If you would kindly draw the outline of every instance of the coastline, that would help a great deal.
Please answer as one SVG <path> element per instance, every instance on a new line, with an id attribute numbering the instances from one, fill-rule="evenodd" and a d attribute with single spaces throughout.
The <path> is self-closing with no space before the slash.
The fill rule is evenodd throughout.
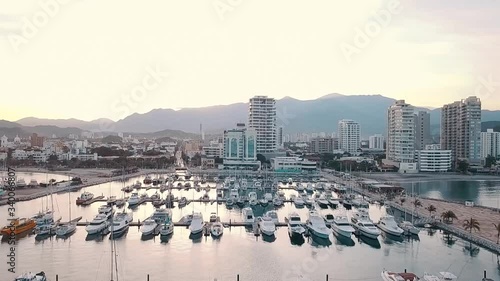
<path id="1" fill-rule="evenodd" d="M 500 181 L 500 175 L 467 175 L 455 173 L 448 173 L 436 174 L 428 173 L 406 174 L 396 173 L 398 172 L 390 173 L 363 173 L 353 172 L 352 174 L 357 177 L 365 179 L 376 180 L 382 182 L 402 183 L 423 182 L 448 181 Z"/>

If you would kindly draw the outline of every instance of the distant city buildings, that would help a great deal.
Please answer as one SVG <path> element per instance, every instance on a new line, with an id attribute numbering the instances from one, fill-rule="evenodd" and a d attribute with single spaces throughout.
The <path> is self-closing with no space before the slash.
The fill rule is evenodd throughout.
<path id="1" fill-rule="evenodd" d="M 339 150 L 339 144 L 338 139 L 335 139 L 331 137 L 319 137 L 315 138 L 312 138 L 310 144 L 310 152 L 322 154 L 323 153 L 334 153 Z"/>
<path id="2" fill-rule="evenodd" d="M 493 129 L 487 129 L 487 131 L 485 132 L 481 132 L 481 158 L 485 160 L 488 156 L 492 156 L 496 158 L 500 158 L 500 132 L 496 132 L 495 133 Z"/>
<path id="3" fill-rule="evenodd" d="M 397 166 L 402 173 L 413 172 L 418 172 L 415 162 L 415 126 L 414 107 L 402 100 L 398 100 L 388 108 L 388 126 L 387 143 L 386 164 L 391 164 Z"/>
<path id="4" fill-rule="evenodd" d="M 339 148 L 344 151 L 353 154 L 357 153 L 360 146 L 360 127 L 359 123 L 352 120 L 345 119 L 338 121 L 338 130 Z"/>
<path id="5" fill-rule="evenodd" d="M 271 160 L 271 166 L 274 171 L 280 173 L 313 173 L 317 172 L 317 162 L 305 160 L 298 157 L 276 157 Z"/>
<path id="6" fill-rule="evenodd" d="M 420 111 L 415 114 L 415 149 L 417 150 L 421 150 L 425 149 L 426 145 L 431 144 L 432 142 L 430 128 L 430 114 L 424 111 Z"/>
<path id="7" fill-rule="evenodd" d="M 384 145 L 385 139 L 383 135 L 381 134 L 376 134 L 374 135 L 369 137 L 369 149 L 375 149 L 380 150 L 384 149 Z"/>
<path id="8" fill-rule="evenodd" d="M 473 96 L 466 99 L 449 104 L 443 106 L 441 116 L 441 148 L 445 150 L 452 150 L 452 162 L 455 168 L 459 160 L 466 160 L 470 163 L 479 163 L 481 159 L 481 102 L 479 98 Z"/>
<path id="9" fill-rule="evenodd" d="M 274 98 L 269 98 L 266 96 L 256 96 L 250 99 L 249 106 L 248 127 L 255 130 L 256 134 L 256 152 L 262 154 L 275 153 L 277 141 L 276 134 L 276 102 Z"/>

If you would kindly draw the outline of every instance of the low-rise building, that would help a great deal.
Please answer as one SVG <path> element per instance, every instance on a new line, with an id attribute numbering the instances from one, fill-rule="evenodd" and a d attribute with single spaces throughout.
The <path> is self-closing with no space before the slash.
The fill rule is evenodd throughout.
<path id="1" fill-rule="evenodd" d="M 280 172 L 287 173 L 308 173 L 317 172 L 317 162 L 302 159 L 298 157 L 276 157 L 271 159 L 271 166 L 274 171 L 280 173 Z"/>
<path id="2" fill-rule="evenodd" d="M 452 150 L 441 150 L 439 145 L 426 145 L 424 150 L 417 150 L 416 153 L 415 159 L 418 165 L 418 170 L 421 172 L 446 172 L 451 170 L 452 158 Z"/>

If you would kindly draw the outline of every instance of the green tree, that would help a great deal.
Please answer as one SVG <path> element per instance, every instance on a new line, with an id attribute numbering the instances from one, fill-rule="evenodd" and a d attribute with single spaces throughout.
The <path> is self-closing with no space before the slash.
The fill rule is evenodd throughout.
<path id="1" fill-rule="evenodd" d="M 494 156 L 488 155 L 485 160 L 485 167 L 487 168 L 491 168 L 491 166 L 496 165 L 496 158 Z"/>
<path id="2" fill-rule="evenodd" d="M 468 161 L 464 160 L 460 160 L 458 161 L 457 170 L 460 172 L 464 174 L 466 174 L 469 168 L 469 164 Z"/>
<path id="3" fill-rule="evenodd" d="M 435 206 L 431 204 L 432 205 L 429 205 L 426 209 L 429 211 L 430 215 L 431 217 L 432 215 L 432 213 L 436 211 L 436 207 Z"/>
<path id="4" fill-rule="evenodd" d="M 473 218 L 470 218 L 470 220 L 464 220 L 463 225 L 463 226 L 466 231 L 469 230 L 471 234 L 473 230 L 478 231 L 480 231 L 480 225 L 479 221 Z"/>
<path id="5" fill-rule="evenodd" d="M 422 206 L 422 202 L 418 199 L 415 199 L 413 202 L 414 207 L 417 208 Z"/>
<path id="6" fill-rule="evenodd" d="M 452 223 L 453 221 L 453 219 L 457 219 L 457 217 L 455 213 L 453 211 L 449 210 L 448 211 L 444 211 L 441 215 L 441 217 L 445 222 Z"/>

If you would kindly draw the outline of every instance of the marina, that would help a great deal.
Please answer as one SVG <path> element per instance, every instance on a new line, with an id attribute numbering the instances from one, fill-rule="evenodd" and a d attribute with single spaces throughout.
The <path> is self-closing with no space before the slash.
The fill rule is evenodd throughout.
<path id="1" fill-rule="evenodd" d="M 117 242 L 117 251 L 128 251 L 123 247 L 130 248 L 138 247 L 154 255 L 175 255 L 176 248 L 189 249 L 202 256 L 211 255 L 210 251 L 217 249 L 224 252 L 223 257 L 235 257 L 230 249 L 234 247 L 253 249 L 259 249 L 259 257 L 271 251 L 276 258 L 284 259 L 278 264 L 274 263 L 277 267 L 298 266 L 305 260 L 309 261 L 306 253 L 317 253 L 315 258 L 318 268 L 312 272 L 304 271 L 315 280 L 325 280 L 325 276 L 329 274 L 331 280 L 337 280 L 338 276 L 332 279 L 333 272 L 318 255 L 323 254 L 328 255 L 328 259 L 335 259 L 339 255 L 370 256 L 370 260 L 376 258 L 380 251 L 386 257 L 377 263 L 379 268 L 374 267 L 367 271 L 372 277 L 365 280 L 380 280 L 380 273 L 383 268 L 408 269 L 422 274 L 436 267 L 435 272 L 442 269 L 426 263 L 420 258 L 422 249 L 436 247 L 444 254 L 460 251 L 464 256 L 461 266 L 469 268 L 467 272 L 462 271 L 461 276 L 480 276 L 485 269 L 489 276 L 500 276 L 497 266 L 495 254 L 470 242 L 459 235 L 450 235 L 448 231 L 432 228 L 422 228 L 418 236 L 395 236 L 384 232 L 375 239 L 369 238 L 356 231 L 350 235 L 341 235 L 342 231 L 328 228 L 326 235 L 314 235 L 306 225 L 310 208 L 315 208 L 322 219 L 330 214 L 334 217 L 339 217 L 339 225 L 343 215 L 348 219 L 359 211 L 354 205 L 350 210 L 337 203 L 322 208 L 319 203 L 308 207 L 297 205 L 292 198 L 298 195 L 297 188 L 279 182 L 276 188 L 254 188 L 250 186 L 232 196 L 244 197 L 242 207 L 227 204 L 226 197 L 231 195 L 231 188 L 220 188 L 223 184 L 223 180 L 218 183 L 208 181 L 198 189 L 194 183 L 189 187 L 165 189 L 160 196 L 164 199 L 171 194 L 172 233 L 160 236 L 160 227 L 151 235 L 144 235 L 140 230 L 143 223 L 155 209 L 150 198 L 158 192 L 160 185 L 137 189 L 138 194 L 145 194 L 144 201 L 132 208 L 124 208 L 133 214 L 133 219 L 129 224 L 130 228 L 113 240 Z M 116 181 L 86 187 L 80 190 L 71 192 L 71 198 L 76 198 L 84 192 L 103 195 L 95 196 L 85 204 L 77 205 L 72 199 L 73 212 L 82 217 L 76 224 L 78 229 L 68 237 L 51 236 L 33 239 L 30 233 L 19 236 L 18 242 L 22 250 L 39 248 L 43 253 L 46 245 L 53 247 L 66 247 L 65 241 L 71 241 L 71 247 L 80 244 L 97 249 L 109 240 L 110 235 L 105 233 L 88 235 L 85 229 L 97 214 L 97 209 L 108 201 L 109 197 L 123 198 L 122 187 L 144 180 L 144 176 L 130 177 L 124 182 Z M 211 278 L 221 280 L 234 280 L 239 273 L 241 280 L 255 280 L 255 273 L 243 271 L 241 267 L 236 267 L 230 272 L 226 269 L 219 271 L 212 268 L 206 272 L 212 271 Z M 189 268 L 170 268 L 170 271 L 145 266 L 153 281 L 156 275 L 171 274 L 179 279 Z M 43 197 L 29 202 L 18 202 L 19 215 L 30 216 L 38 210 L 37 205 L 42 203 Z M 250 204 L 250 197 L 265 198 L 267 193 L 277 194 L 280 189 L 280 196 L 284 197 L 283 205 L 276 206 L 266 198 L 266 204 Z M 372 203 L 368 205 L 368 215 L 375 222 L 387 215 L 388 209 L 380 204 Z M 183 221 L 195 211 L 204 214 L 200 232 L 192 233 L 189 221 Z M 294 213 L 300 217 L 303 230 L 295 228 L 300 234 L 291 236 L 287 218 Z M 276 212 L 276 221 L 272 220 L 275 228 L 273 233 L 269 221 L 263 236 L 258 221 L 271 211 Z M 49 271 L 42 261 L 41 268 L 51 277 L 58 273 L 59 281 L 72 276 L 70 272 L 61 272 L 62 266 L 53 267 Z M 64 194 L 53 194 L 60 213 L 67 214 L 68 197 Z M 219 217 L 224 235 L 211 235 L 212 222 L 208 215 Z M 315 189 L 310 197 L 325 204 L 325 197 L 318 196 L 325 191 Z M 283 258 L 279 249 L 296 253 L 295 259 Z M 270 273 L 272 277 L 263 280 L 284 280 L 274 268 Z M 457 258 L 449 259 L 443 256 L 443 260 L 447 261 L 446 268 L 458 265 Z M 390 212 L 397 218 L 402 218 L 401 208 L 390 207 Z M 247 220 L 243 210 L 247 206 L 251 206 L 253 220 Z M 140 280 L 145 275 L 124 270 L 124 274 L 131 275 Z M 480 264 L 468 264 L 467 257 L 482 260 Z M 208 259 L 202 259 L 204 268 L 215 266 Z M 181 197 L 187 198 L 186 206 L 177 206 Z M 204 272 L 192 280 L 206 280 Z M 130 268 L 132 260 L 126 259 L 121 261 Z M 97 259 L 94 254 L 88 253 L 85 259 Z M 204 193 L 210 198 L 209 202 L 201 198 Z M 406 262 L 399 260 L 397 256 L 405 257 Z M 292 271 L 286 274 L 293 276 L 298 272 Z M 159 261 L 153 264 L 165 265 Z M 461 272 L 456 268 L 455 275 Z M 5 241 L 0 247 L 6 247 Z M 79 259 L 84 264 L 90 263 Z M 61 259 L 58 264 L 65 264 Z M 247 196 L 253 191 L 255 195 Z"/>

